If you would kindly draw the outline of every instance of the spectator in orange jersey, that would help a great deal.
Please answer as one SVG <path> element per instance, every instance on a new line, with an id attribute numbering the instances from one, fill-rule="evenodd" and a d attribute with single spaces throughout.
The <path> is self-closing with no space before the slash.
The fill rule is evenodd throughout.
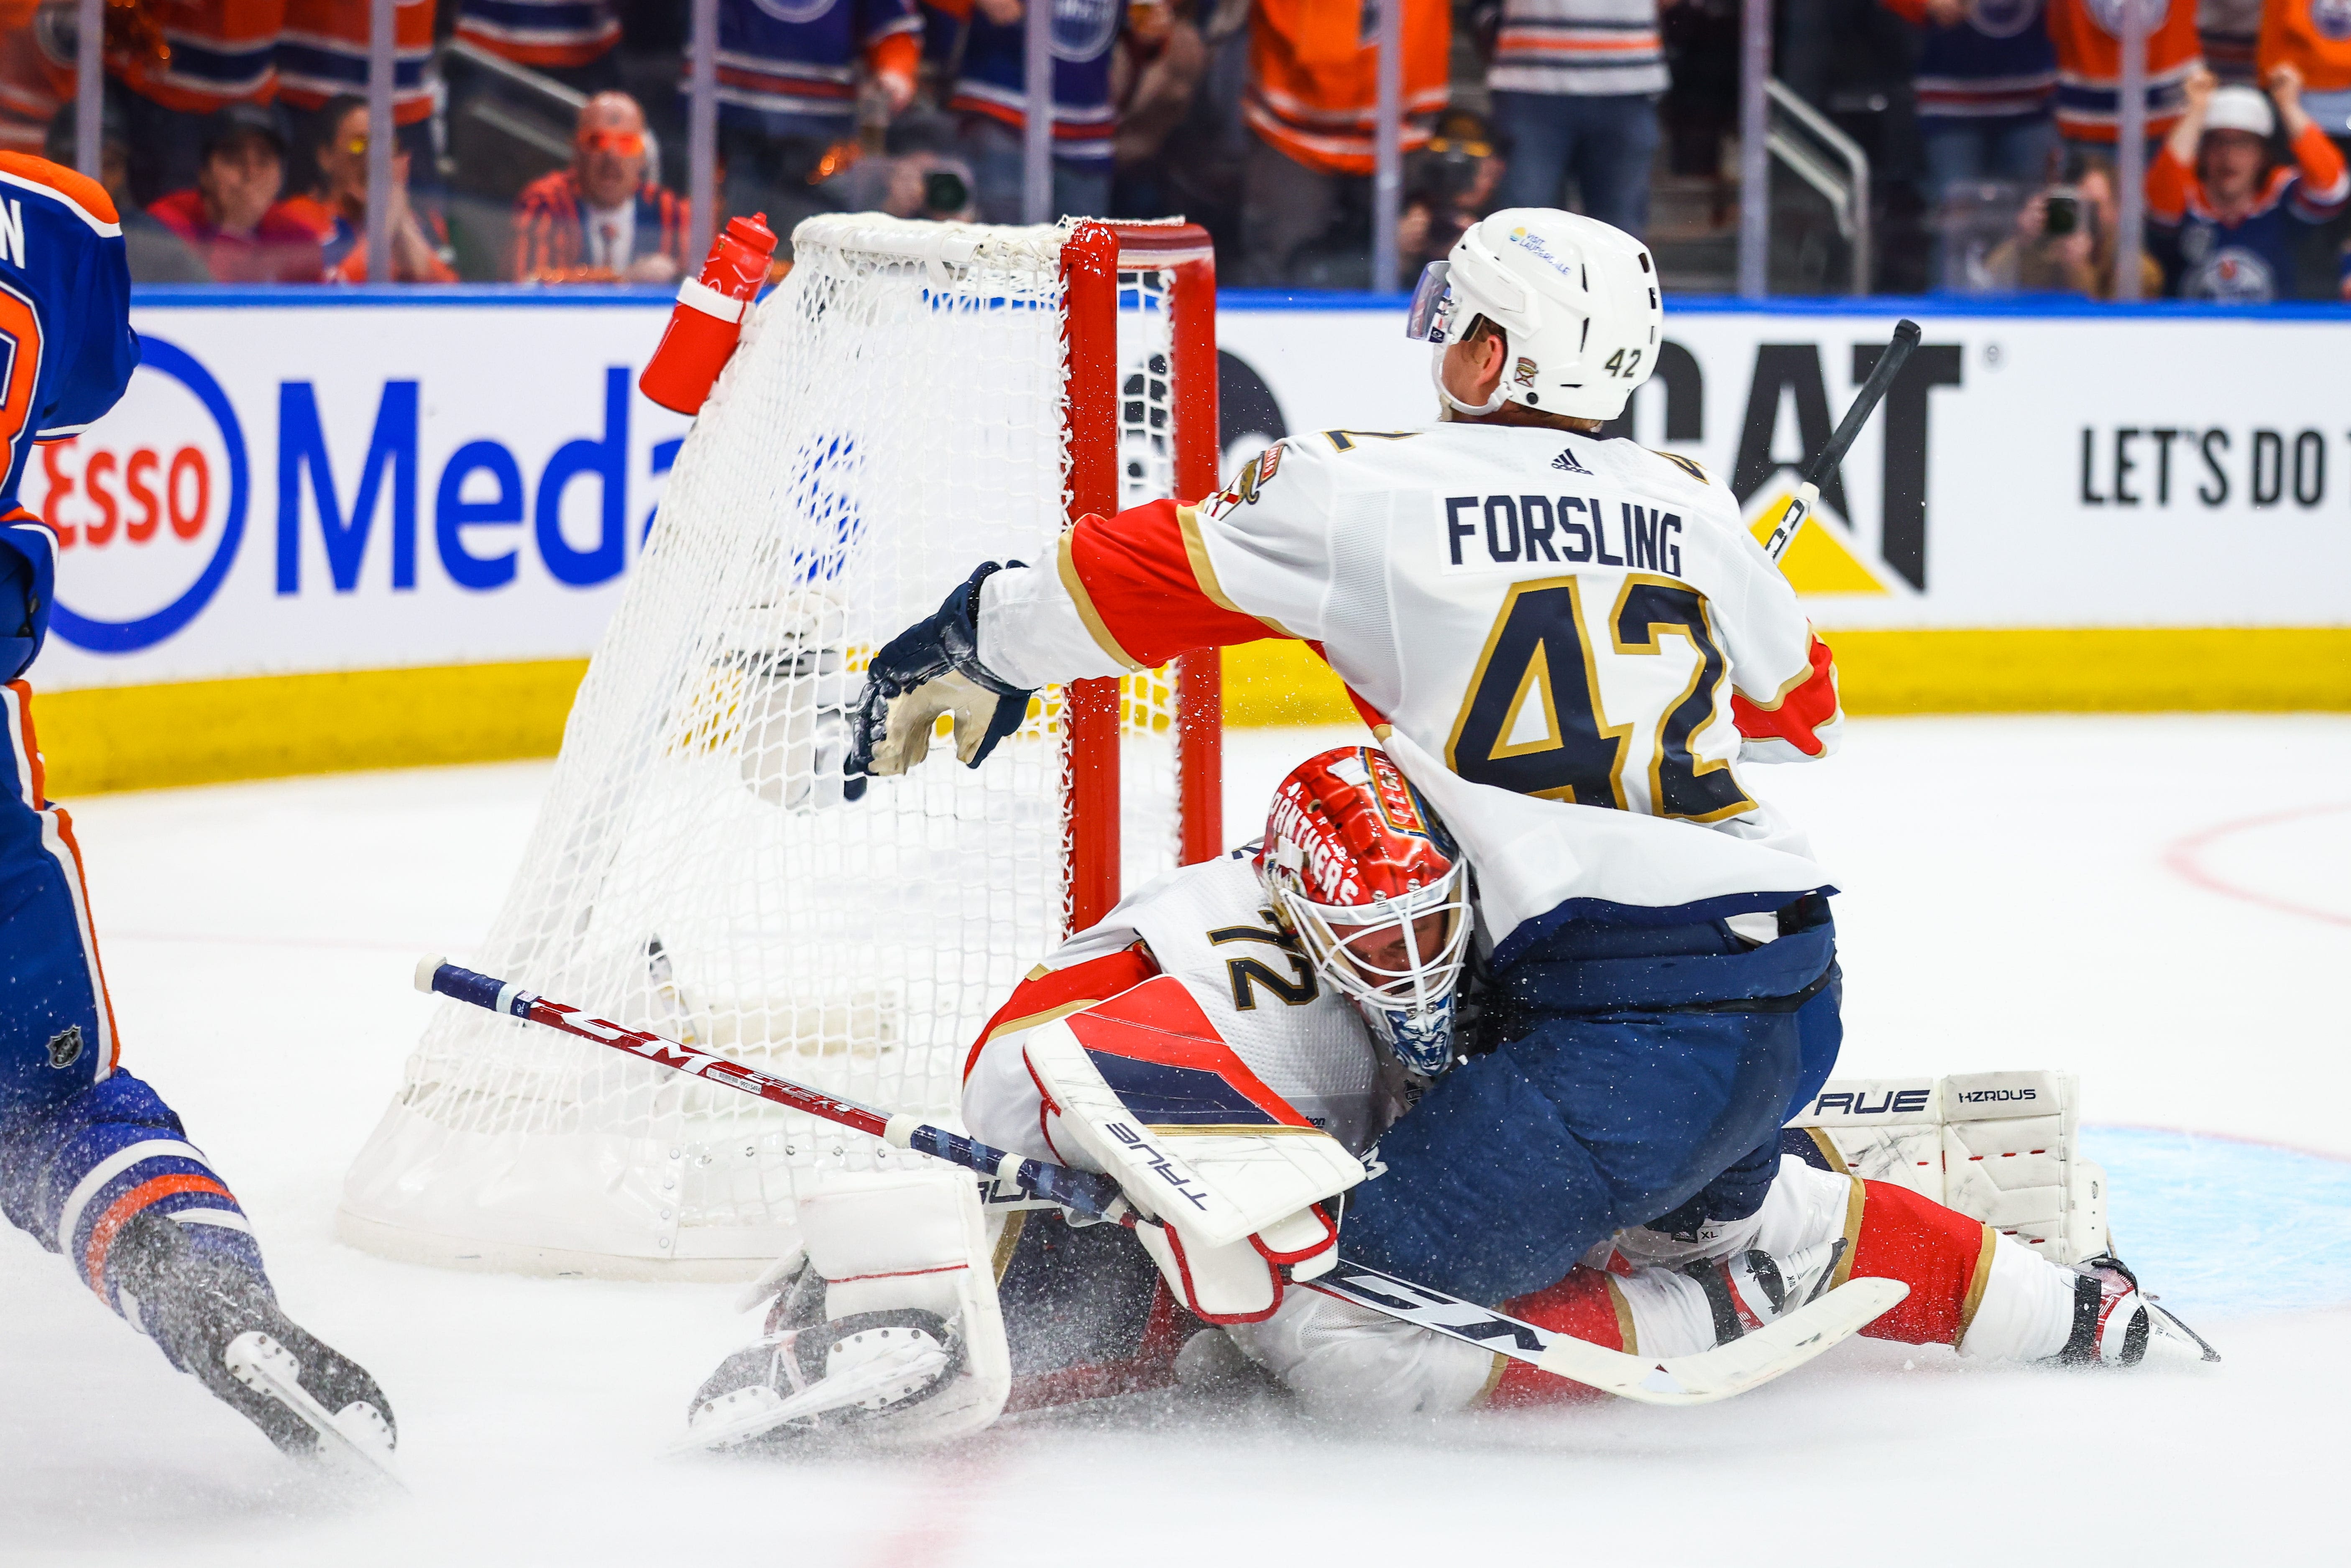
<path id="1" fill-rule="evenodd" d="M 2059 134 L 2067 142 L 2111 159 L 2118 118 L 2122 7 L 2134 0 L 2051 0 L 2046 24 L 2055 48 L 2059 77 L 2055 112 Z M 2145 17 L 2147 135 L 2151 141 L 2167 134 L 2184 109 L 2184 83 L 2201 65 L 2196 6 L 2188 0 L 2136 0 Z"/>
<path id="2" fill-rule="evenodd" d="M 1240 282 L 1259 286 L 1291 283 L 1302 255 L 1328 241 L 1343 215 L 1363 236 L 1347 236 L 1356 252 L 1368 249 L 1368 205 L 1376 98 L 1376 37 L 1365 37 L 1356 5 L 1332 6 L 1315 0 L 1259 0 L 1253 26 L 1242 116 L 1253 134 L 1244 177 Z M 1426 145 L 1432 119 L 1447 102 L 1451 12 L 1444 0 L 1397 0 L 1403 6 L 1403 147 L 1408 153 Z M 1398 287 L 1398 279 L 1375 279 L 1382 290 Z"/>
<path id="3" fill-rule="evenodd" d="M 317 230 L 281 203 L 287 141 L 271 107 L 234 103 L 205 120 L 195 187 L 165 196 L 149 207 L 152 214 L 196 250 L 215 281 L 225 283 L 317 283 L 323 277 L 321 249 Z"/>
<path id="4" fill-rule="evenodd" d="M 278 101 L 287 111 L 292 132 L 289 186 L 307 191 L 317 185 L 323 172 L 310 162 L 313 153 L 327 143 L 332 100 L 346 95 L 364 98 L 368 87 L 371 0 L 286 0 L 284 26 L 277 44 Z M 431 122 L 435 97 L 433 61 L 435 0 L 394 0 L 393 117 L 396 142 L 409 156 L 421 182 L 438 189 Z"/>
<path id="5" fill-rule="evenodd" d="M 313 153 L 320 179 L 316 195 L 287 203 L 287 208 L 313 224 L 321 237 L 327 278 L 331 282 L 368 282 L 366 233 L 369 172 L 368 104 L 364 99 L 344 94 L 329 100 L 318 119 L 326 130 Z M 421 214 L 409 199 L 410 153 L 402 147 L 393 153 L 390 229 L 391 282 L 452 283 L 458 277 L 444 255 L 448 241 L 436 215 Z"/>
<path id="6" fill-rule="evenodd" d="M 2256 55 L 2262 80 L 2267 81 L 2279 67 L 2292 67 L 2302 82 L 2301 106 L 2340 149 L 2351 136 L 2351 4 L 2344 0 L 2269 0 L 2262 9 Z"/>
<path id="7" fill-rule="evenodd" d="M 456 0 L 455 37 L 517 65 L 524 66 L 585 94 L 617 89 L 622 79 L 615 51 L 623 32 L 613 0 Z"/>
<path id="8" fill-rule="evenodd" d="M 2199 72 L 2188 82 L 2188 107 L 2147 173 L 2147 207 L 2153 224 L 2178 230 L 2181 267 L 2178 290 L 2183 297 L 2232 303 L 2262 303 L 2295 297 L 2295 253 L 2303 228 L 2325 223 L 2351 199 L 2351 174 L 2332 141 L 2301 105 L 2299 74 L 2288 64 L 2271 72 L 2269 99 L 2250 87 L 2217 85 L 2210 73 Z M 2292 166 L 2273 163 L 2270 144 L 2281 120 L 2294 157 Z"/>
<path id="9" fill-rule="evenodd" d="M 571 166 L 537 181 L 524 190 L 517 204 L 514 275 L 519 281 L 667 283 L 678 277 L 685 266 L 686 203 L 649 178 L 643 113 L 634 99 L 622 92 L 602 92 L 590 99 L 580 112 Z"/>
<path id="10" fill-rule="evenodd" d="M 135 5 L 108 7 L 105 54 L 107 72 L 124 89 L 131 145 L 132 189 L 143 204 L 193 185 L 204 148 L 205 117 L 231 104 L 268 104 L 277 89 L 276 49 L 285 23 L 286 0 L 139 0 Z"/>
<path id="11" fill-rule="evenodd" d="M 42 156 L 48 126 L 60 105 L 72 94 L 71 57 L 60 59 L 51 53 L 64 43 L 46 21 L 10 27 L 0 16 L 0 150 Z"/>

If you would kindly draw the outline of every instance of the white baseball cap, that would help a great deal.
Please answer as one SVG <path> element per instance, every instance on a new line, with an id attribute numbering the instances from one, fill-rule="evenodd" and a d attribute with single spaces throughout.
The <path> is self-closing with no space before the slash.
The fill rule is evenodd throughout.
<path id="1" fill-rule="evenodd" d="M 2247 131 L 2266 141 L 2275 131 L 2275 115 L 2269 99 L 2258 89 L 2240 84 L 2217 87 L 2207 103 L 2204 130 Z"/>

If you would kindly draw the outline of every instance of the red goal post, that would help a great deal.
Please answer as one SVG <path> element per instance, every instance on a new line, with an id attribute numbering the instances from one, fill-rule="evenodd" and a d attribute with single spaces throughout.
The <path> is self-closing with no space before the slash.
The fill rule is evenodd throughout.
<path id="1" fill-rule="evenodd" d="M 1162 276 L 1170 327 L 1167 381 L 1174 498 L 1181 505 L 1197 504 L 1217 489 L 1219 459 L 1214 252 L 1207 231 L 1189 223 L 1080 223 L 1061 253 L 1065 329 L 1065 428 L 1070 464 L 1066 510 L 1071 523 L 1089 514 L 1109 515 L 1120 508 L 1123 416 L 1118 318 L 1123 280 Z M 1118 680 L 1106 678 L 1071 683 L 1068 694 L 1070 733 L 1065 781 L 1069 810 L 1069 929 L 1081 930 L 1103 917 L 1121 897 L 1121 703 Z M 1209 860 L 1224 849 L 1221 806 L 1221 675 L 1218 652 L 1203 649 L 1176 662 L 1180 864 Z"/>

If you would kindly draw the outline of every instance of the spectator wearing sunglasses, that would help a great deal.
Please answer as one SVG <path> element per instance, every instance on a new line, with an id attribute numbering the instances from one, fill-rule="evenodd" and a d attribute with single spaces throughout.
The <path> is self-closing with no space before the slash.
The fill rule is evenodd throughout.
<path id="1" fill-rule="evenodd" d="M 1577 191 L 1573 209 L 1637 236 L 1645 233 L 1648 214 L 1651 163 L 1659 138 L 1656 105 L 1669 84 L 1658 28 L 1657 0 L 1505 0 L 1488 80 L 1494 128 L 1509 160 L 1499 198 L 1502 207 L 1562 207 L 1563 180 L 1572 173 Z"/>
<path id="2" fill-rule="evenodd" d="M 514 276 L 519 281 L 671 283 L 684 271 L 687 207 L 684 201 L 650 178 L 643 112 L 625 92 L 602 92 L 590 99 L 580 112 L 571 166 L 538 180 L 524 189 L 516 205 Z"/>
<path id="3" fill-rule="evenodd" d="M 288 208 L 314 224 L 320 235 L 328 281 L 355 283 L 368 282 L 366 235 L 369 170 L 368 107 L 365 99 L 344 94 L 329 100 L 317 119 L 326 130 L 314 152 L 319 174 L 317 194 L 287 203 Z M 421 213 L 410 199 L 411 153 L 402 145 L 392 154 L 392 187 L 390 205 L 391 282 L 456 282 L 457 275 L 446 258 L 447 238 L 437 214 Z"/>
<path id="4" fill-rule="evenodd" d="M 311 160 L 329 141 L 337 99 L 348 96 L 364 99 L 369 80 L 371 0 L 286 0 L 284 27 L 277 39 L 278 101 L 287 112 L 293 133 L 287 183 L 292 190 L 308 191 L 319 183 L 323 172 Z M 435 96 L 433 58 L 435 0 L 395 0 L 394 19 L 393 117 L 397 143 L 409 156 L 421 183 L 438 188 L 431 127 Z"/>

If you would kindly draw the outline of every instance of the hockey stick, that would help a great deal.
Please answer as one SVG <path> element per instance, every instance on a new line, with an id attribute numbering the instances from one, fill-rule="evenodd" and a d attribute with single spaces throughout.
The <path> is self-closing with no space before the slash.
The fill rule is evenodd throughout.
<path id="1" fill-rule="evenodd" d="M 1752 1387 L 1810 1360 L 1892 1307 L 1908 1292 L 1906 1284 L 1881 1279 L 1855 1280 L 1724 1346 L 1677 1358 L 1646 1358 L 1606 1349 L 1342 1260 L 1331 1273 L 1301 1285 L 1409 1323 L 1463 1340 L 1552 1374 L 1636 1401 L 1673 1405 L 1705 1404 Z M 419 961 L 416 988 L 498 1013 L 528 1020 L 726 1086 L 948 1162 L 1089 1217 L 1134 1227 L 1139 1218 L 1112 1177 L 1006 1152 L 919 1120 L 819 1092 L 649 1032 L 623 1028 L 498 979 L 430 956 Z"/>
<path id="2" fill-rule="evenodd" d="M 1825 444 L 1799 471 L 1800 485 L 1763 549 L 1775 563 L 1782 558 L 1818 499 L 1820 484 L 1842 460 L 1920 340 L 1921 329 L 1914 320 L 1899 319 L 1890 340 L 1841 421 Z"/>

